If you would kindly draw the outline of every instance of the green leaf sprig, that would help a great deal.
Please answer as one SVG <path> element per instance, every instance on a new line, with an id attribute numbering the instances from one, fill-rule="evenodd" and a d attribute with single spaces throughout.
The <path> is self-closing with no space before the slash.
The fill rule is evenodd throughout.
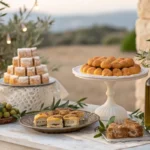
<path id="1" fill-rule="evenodd" d="M 20 115 L 21 117 L 27 114 L 32 114 L 37 113 L 42 111 L 46 111 L 55 110 L 57 108 L 71 108 L 75 110 L 81 108 L 83 108 L 88 105 L 83 102 L 88 98 L 84 97 L 86 98 L 82 98 L 78 100 L 78 101 L 73 104 L 68 104 L 71 102 L 68 100 L 65 102 L 63 104 L 61 99 L 57 101 L 56 101 L 54 97 L 53 100 L 53 101 L 51 105 L 47 107 L 44 108 L 44 103 L 42 103 L 39 111 L 35 111 L 27 112 L 25 109 Z"/>
<path id="2" fill-rule="evenodd" d="M 149 51 L 145 51 L 139 50 L 136 55 L 136 57 L 135 57 L 137 61 L 141 61 L 140 62 L 144 67 L 149 68 L 150 68 L 150 49 Z"/>
<path id="3" fill-rule="evenodd" d="M 132 118 L 135 118 L 141 120 L 141 125 L 145 126 L 144 125 L 144 114 L 141 110 L 140 112 L 140 109 L 138 109 L 136 110 L 130 114 L 128 115 Z"/>
<path id="4" fill-rule="evenodd" d="M 106 133 L 106 131 L 110 124 L 115 122 L 115 116 L 112 116 L 109 120 L 107 124 L 105 126 L 104 124 L 100 119 L 99 121 L 99 125 L 96 129 L 97 134 L 93 137 L 96 138 L 97 138 L 102 136 L 105 131 Z"/>
<path id="5" fill-rule="evenodd" d="M 144 112 L 140 111 L 140 109 L 138 109 L 136 110 L 129 115 L 131 118 L 135 118 L 140 120 L 141 122 L 140 121 L 141 124 L 149 134 L 150 126 L 145 126 L 144 123 Z"/>

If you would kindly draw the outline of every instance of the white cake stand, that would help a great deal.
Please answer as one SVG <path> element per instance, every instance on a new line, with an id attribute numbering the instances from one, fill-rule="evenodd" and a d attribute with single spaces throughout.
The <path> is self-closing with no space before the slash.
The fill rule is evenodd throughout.
<path id="1" fill-rule="evenodd" d="M 122 107 L 117 104 L 116 103 L 114 99 L 115 92 L 114 90 L 114 86 L 117 81 L 123 81 L 134 80 L 142 78 L 148 75 L 148 69 L 142 67 L 141 72 L 138 74 L 127 76 L 118 76 L 120 77 L 114 76 L 102 76 L 96 75 L 84 74 L 80 72 L 80 70 L 81 66 L 78 66 L 74 68 L 73 67 L 72 71 L 75 76 L 83 79 L 92 80 L 103 80 L 107 87 L 107 93 L 106 91 L 107 98 L 106 102 L 95 110 L 95 113 L 99 115 L 102 121 L 103 120 L 109 120 L 110 117 L 115 116 L 116 118 L 116 122 L 122 122 L 126 117 L 127 119 L 127 111 Z"/>

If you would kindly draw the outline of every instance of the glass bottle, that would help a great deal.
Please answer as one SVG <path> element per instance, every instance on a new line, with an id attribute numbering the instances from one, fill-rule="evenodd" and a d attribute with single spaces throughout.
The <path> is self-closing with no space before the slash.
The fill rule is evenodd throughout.
<path id="1" fill-rule="evenodd" d="M 145 109 L 144 122 L 146 127 L 150 126 L 150 78 L 146 81 L 145 86 Z"/>

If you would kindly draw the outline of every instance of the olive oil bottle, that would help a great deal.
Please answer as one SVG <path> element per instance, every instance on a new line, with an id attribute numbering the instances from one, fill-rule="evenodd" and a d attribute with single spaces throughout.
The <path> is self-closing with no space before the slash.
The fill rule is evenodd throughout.
<path id="1" fill-rule="evenodd" d="M 145 86 L 145 109 L 144 122 L 146 127 L 150 126 L 150 78 L 146 81 Z"/>

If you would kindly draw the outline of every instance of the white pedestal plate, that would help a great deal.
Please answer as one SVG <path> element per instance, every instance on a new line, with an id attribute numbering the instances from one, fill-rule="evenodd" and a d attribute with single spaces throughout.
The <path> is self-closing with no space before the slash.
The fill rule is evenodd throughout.
<path id="1" fill-rule="evenodd" d="M 123 119 L 127 118 L 127 111 L 121 106 L 117 105 L 114 99 L 115 92 L 114 90 L 114 86 L 117 81 L 126 81 L 139 79 L 144 77 L 148 75 L 148 69 L 144 68 L 142 68 L 140 73 L 138 74 L 127 76 L 118 76 L 120 77 L 114 76 L 102 76 L 94 75 L 84 74 L 80 72 L 80 70 L 81 66 L 78 66 L 74 68 L 73 67 L 72 71 L 75 76 L 83 79 L 92 80 L 103 80 L 107 87 L 107 93 L 106 91 L 107 98 L 106 102 L 95 110 L 95 113 L 99 115 L 102 121 L 103 120 L 110 120 L 108 119 L 112 116 L 115 116 L 116 118 L 116 122 L 122 122 Z"/>

